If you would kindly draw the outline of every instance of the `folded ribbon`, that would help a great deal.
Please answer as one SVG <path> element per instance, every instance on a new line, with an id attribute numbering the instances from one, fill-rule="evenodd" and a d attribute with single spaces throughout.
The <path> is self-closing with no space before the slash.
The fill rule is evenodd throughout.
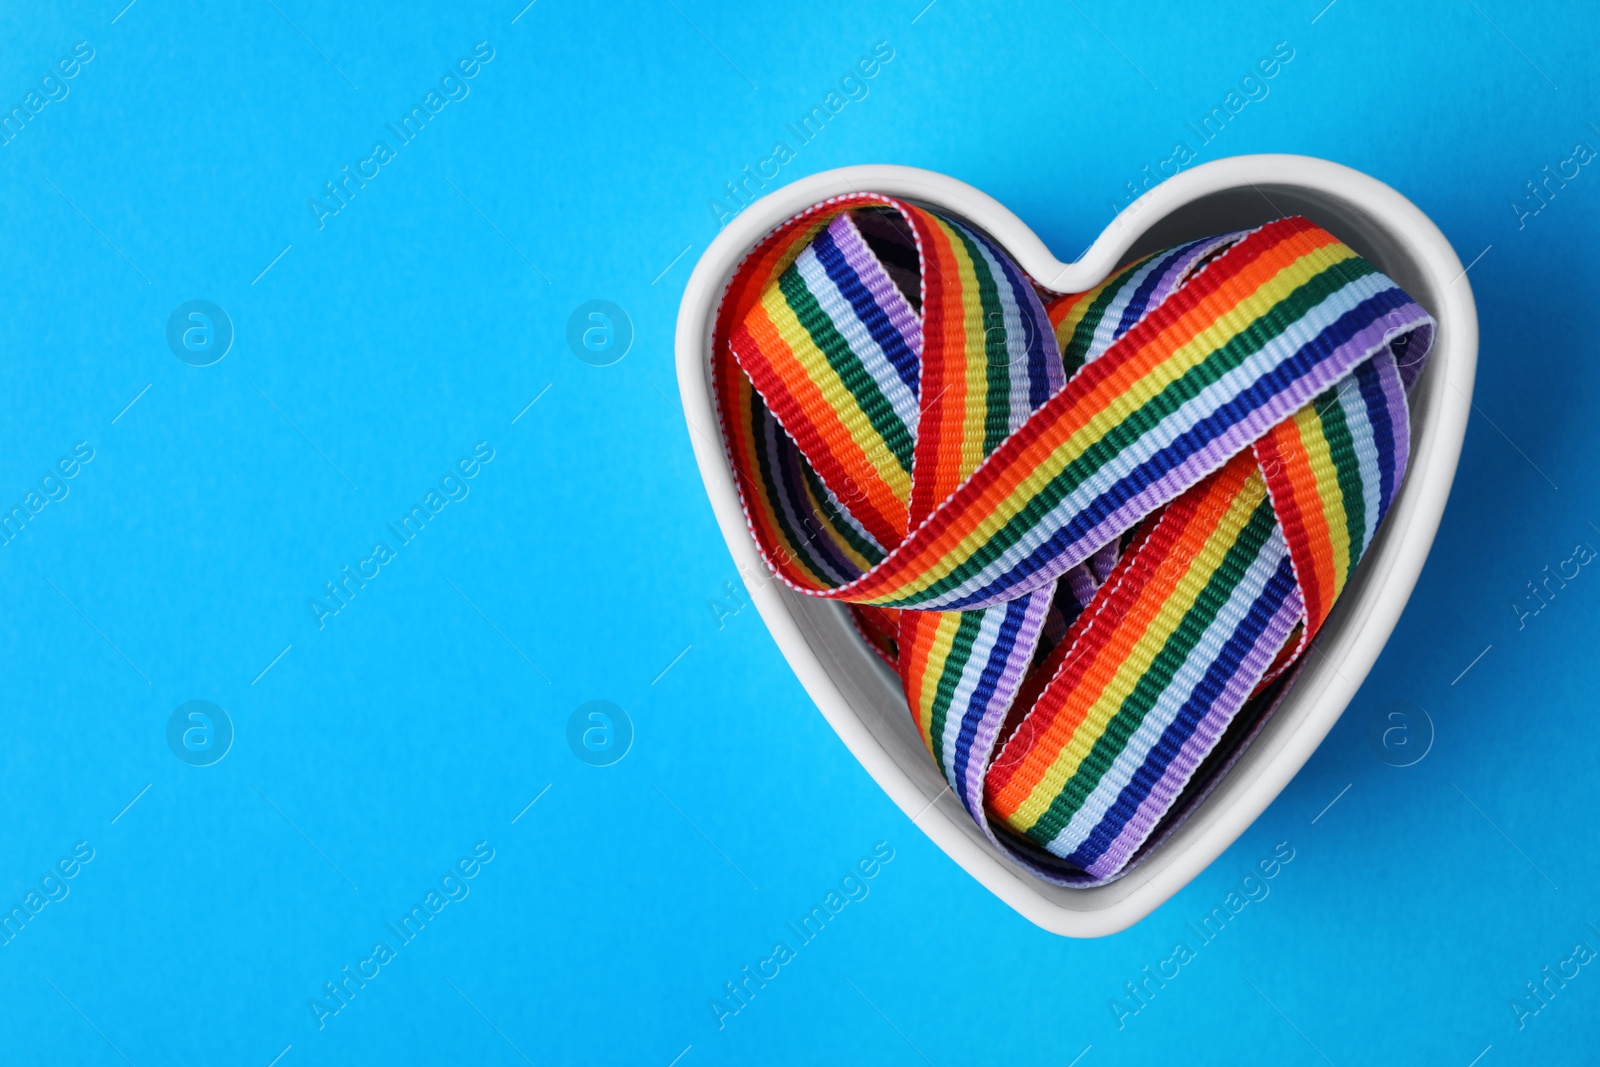
<path id="1" fill-rule="evenodd" d="M 752 534 L 771 570 L 796 592 L 846 602 L 864 639 L 895 669 L 930 754 L 979 827 L 1021 864 L 1056 884 L 1096 885 L 1121 875 L 1158 826 L 1171 826 L 1186 786 L 1244 707 L 1296 664 L 1371 542 L 1404 474 L 1410 437 L 1406 393 L 1432 347 L 1433 319 L 1394 284 L 1332 236 L 1301 217 L 1177 246 L 1126 265 L 1088 293 L 1046 293 L 989 238 L 958 220 L 883 195 L 857 194 L 823 202 L 776 228 L 737 267 L 717 312 L 711 364 L 722 429 Z"/>

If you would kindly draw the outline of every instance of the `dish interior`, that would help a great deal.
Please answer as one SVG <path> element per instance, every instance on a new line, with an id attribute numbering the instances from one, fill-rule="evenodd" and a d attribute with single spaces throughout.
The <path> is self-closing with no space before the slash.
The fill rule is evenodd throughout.
<path id="1" fill-rule="evenodd" d="M 1218 191 L 1198 198 L 1151 222 L 1136 238 L 1123 262 L 1182 242 L 1221 233 L 1253 228 L 1279 218 L 1301 214 L 1333 234 L 1387 275 L 1437 319 L 1442 301 L 1431 272 L 1379 219 L 1337 194 L 1291 185 L 1267 184 Z M 773 588 L 854 713 L 890 759 L 915 782 L 926 806 L 918 821 L 928 830 L 927 819 L 938 813 L 990 855 L 1002 856 L 972 823 L 936 769 L 913 722 L 895 674 L 859 637 L 843 605 L 796 594 L 773 582 Z M 1161 829 L 1123 875 L 1157 860 L 1224 805 L 1228 782 L 1250 766 L 1252 751 L 1268 747 L 1275 731 L 1290 729 L 1298 717 L 1293 707 L 1311 694 L 1299 692 L 1295 677 L 1279 692 L 1276 706 L 1234 737 L 1234 750 L 1197 775 L 1198 803 L 1186 803 L 1181 818 Z M 1143 879 L 1126 877 L 1092 888 L 1053 885 L 1028 874 L 1007 859 L 1005 864 L 1035 892 L 1058 907 L 1088 911 L 1107 907 L 1127 896 Z M 1382 556 L 1391 523 L 1385 523 L 1315 643 L 1324 648 L 1334 646 L 1352 621 L 1346 606 L 1362 601 L 1375 561 Z M 1424 433 L 1433 404 L 1432 373 L 1426 370 L 1411 392 L 1414 441 Z M 935 203 L 927 207 L 950 213 Z"/>

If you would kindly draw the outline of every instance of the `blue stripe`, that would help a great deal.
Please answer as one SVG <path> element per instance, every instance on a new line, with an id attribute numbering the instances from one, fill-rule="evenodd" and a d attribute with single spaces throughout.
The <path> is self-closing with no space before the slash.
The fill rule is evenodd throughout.
<path id="1" fill-rule="evenodd" d="M 1246 655 L 1252 648 L 1296 585 L 1291 562 L 1286 552 L 1280 564 L 1179 712 L 1088 838 L 1067 859 L 1086 869 L 1109 848 L 1197 728 L 1200 721 L 1222 694 Z"/>
<path id="2" fill-rule="evenodd" d="M 763 422 L 762 447 L 766 452 L 772 477 L 777 480 L 775 497 L 788 519 L 793 533 L 805 539 L 807 555 L 830 571 L 829 580 L 841 584 L 859 577 L 862 572 L 839 548 L 832 535 L 818 536 L 823 524 L 812 516 L 800 465 L 807 462 L 799 448 L 788 435 L 768 408 L 763 404 L 760 409 Z"/>
<path id="3" fill-rule="evenodd" d="M 1030 412 L 1037 410 L 1055 391 L 1049 376 L 1051 362 L 1060 367 L 1060 356 L 1048 318 L 1037 295 L 1007 255 L 987 240 L 978 237 L 1002 268 L 1011 287 L 1012 295 L 1027 334 L 1028 403 Z"/>
<path id="4" fill-rule="evenodd" d="M 920 363 L 903 338 L 834 242 L 828 230 L 824 229 L 814 241 L 812 247 L 828 275 L 848 301 L 856 315 L 888 358 L 897 375 L 916 396 L 919 389 Z"/>
<path id="5" fill-rule="evenodd" d="M 1138 287 L 1125 309 L 1113 336 L 1113 342 L 1122 336 L 1142 319 L 1147 311 L 1151 295 L 1173 266 L 1195 246 L 1204 242 L 1196 241 L 1176 248 L 1166 259 L 1147 275 Z"/>
<path id="6" fill-rule="evenodd" d="M 1006 614 L 974 692 L 968 702 L 955 743 L 956 752 L 952 773 L 952 784 L 974 818 L 983 818 L 981 793 L 976 800 L 979 810 L 972 812 L 969 798 L 965 796 L 965 783 L 973 741 L 1011 653 L 1032 598 L 1031 594 L 1005 604 Z"/>
<path id="7" fill-rule="evenodd" d="M 1379 513 L 1380 519 L 1387 511 L 1396 487 L 1395 434 L 1378 371 L 1367 361 L 1357 375 L 1357 381 L 1378 448 L 1381 475 Z"/>
<path id="8" fill-rule="evenodd" d="M 1082 509 L 1033 553 L 986 585 L 956 601 L 940 605 L 939 610 L 961 610 L 1007 592 L 1043 568 L 1143 489 L 1173 470 L 1257 410 L 1294 381 L 1306 375 L 1345 342 L 1391 310 L 1411 304 L 1410 298 L 1397 288 L 1389 288 L 1358 304 L 1262 377 L 1199 422 Z M 1087 459 L 1087 455 L 1070 465 L 1060 478 Z"/>

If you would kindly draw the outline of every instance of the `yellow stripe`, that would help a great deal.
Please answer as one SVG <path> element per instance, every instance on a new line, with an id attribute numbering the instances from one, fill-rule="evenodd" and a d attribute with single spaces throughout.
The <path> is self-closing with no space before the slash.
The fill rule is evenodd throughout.
<path id="1" fill-rule="evenodd" d="M 1328 591 L 1329 603 L 1339 595 L 1350 569 L 1350 549 L 1348 524 L 1343 505 L 1343 495 L 1327 439 L 1323 431 L 1321 418 L 1316 413 L 1314 405 L 1308 404 L 1295 415 L 1296 428 L 1307 456 L 1310 469 L 1316 480 L 1317 504 L 1321 509 L 1328 528 L 1334 568 L 1334 588 Z"/>
<path id="2" fill-rule="evenodd" d="M 871 562 L 857 552 L 847 538 L 833 531 L 846 523 L 844 519 L 835 520 L 828 517 L 827 511 L 823 507 L 823 501 L 818 500 L 809 480 L 802 478 L 800 483 L 811 506 L 812 516 L 825 525 L 830 543 L 846 556 L 863 573 L 871 568 Z"/>
<path id="3" fill-rule="evenodd" d="M 867 603 L 882 604 L 917 595 L 949 574 L 987 542 L 1030 502 L 1035 493 L 1102 437 L 1128 419 L 1146 398 L 1154 396 L 1247 328 L 1297 288 L 1337 263 L 1356 258 L 1354 252 L 1341 244 L 1320 247 L 1296 259 L 1235 304 L 1229 312 L 1154 366 L 1147 375 L 1121 394 L 1077 432 L 1060 444 L 1013 492 L 1001 500 L 968 534 L 931 566 L 920 570 L 901 585 Z"/>
<path id="4" fill-rule="evenodd" d="M 963 480 L 980 465 L 985 457 L 983 450 L 987 412 L 987 358 L 985 324 L 977 274 L 968 249 L 960 236 L 945 226 L 958 269 L 963 315 L 965 398 L 959 477 Z"/>
<path id="5" fill-rule="evenodd" d="M 1064 350 L 1078 326 L 1096 301 L 1108 287 L 1118 282 L 1130 271 L 1138 267 L 1145 260 L 1141 260 L 1115 272 L 1103 282 L 1084 293 L 1055 328 L 1058 346 Z"/>
<path id="6" fill-rule="evenodd" d="M 1265 487 L 1259 471 L 1251 473 L 1168 597 L 1092 705 L 1070 739 L 1007 822 L 1025 832 L 1038 822 L 1092 749 L 1195 602 L 1263 499 Z M 1127 614 L 1139 611 L 1136 605 Z"/>
<path id="7" fill-rule="evenodd" d="M 1109 281 L 1083 295 L 1069 310 L 1064 318 L 1055 327 L 1055 333 L 1059 349 L 1065 350 L 1078 326 L 1095 299 Z"/>
<path id="8" fill-rule="evenodd" d="M 918 706 L 915 710 L 923 737 L 932 745 L 938 743 L 931 738 L 931 719 L 939 680 L 942 676 L 944 665 L 950 653 L 962 616 L 962 612 L 942 612 L 924 659 L 924 667 L 918 690 Z"/>
<path id="9" fill-rule="evenodd" d="M 750 494 L 749 498 L 762 509 L 768 527 L 778 542 L 776 546 L 801 577 L 809 576 L 808 584 L 814 587 L 828 587 L 832 579 L 818 573 L 805 563 L 805 558 L 796 551 L 796 546 L 787 535 L 781 522 L 772 495 L 764 492 Z M 739 397 L 740 408 L 736 413 L 745 443 L 746 452 L 753 460 L 760 455 L 766 443 L 758 440 L 751 425 L 753 399 L 755 390 L 748 378 L 744 378 Z"/>
<path id="10" fill-rule="evenodd" d="M 876 456 L 889 457 L 887 462 L 873 464 L 874 472 L 902 502 L 910 497 L 911 475 L 901 468 L 857 401 L 788 304 L 778 286 L 774 283 L 763 295 L 760 302 L 780 337 L 788 347 L 800 369 L 814 384 L 870 462 Z M 780 362 L 779 354 L 772 353 L 775 364 Z"/>

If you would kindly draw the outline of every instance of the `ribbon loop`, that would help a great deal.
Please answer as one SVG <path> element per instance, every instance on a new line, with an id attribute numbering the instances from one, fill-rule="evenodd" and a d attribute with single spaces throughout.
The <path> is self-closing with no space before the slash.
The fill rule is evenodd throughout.
<path id="1" fill-rule="evenodd" d="M 1038 875 L 1063 884 L 1097 884 L 1120 875 L 1160 824 L 1172 824 L 1186 786 L 1248 701 L 1291 667 L 1323 623 L 1394 498 L 1409 455 L 1408 388 L 1433 340 L 1433 320 L 1396 285 L 1326 232 L 1300 217 L 1182 245 L 1133 262 L 1085 294 L 1046 295 L 988 238 L 958 220 L 875 193 L 824 202 L 775 229 L 738 267 L 719 309 L 711 359 L 722 427 L 753 535 L 771 569 L 797 592 L 847 603 L 864 638 L 899 672 L 911 711 L 939 768 L 989 837 Z"/>

